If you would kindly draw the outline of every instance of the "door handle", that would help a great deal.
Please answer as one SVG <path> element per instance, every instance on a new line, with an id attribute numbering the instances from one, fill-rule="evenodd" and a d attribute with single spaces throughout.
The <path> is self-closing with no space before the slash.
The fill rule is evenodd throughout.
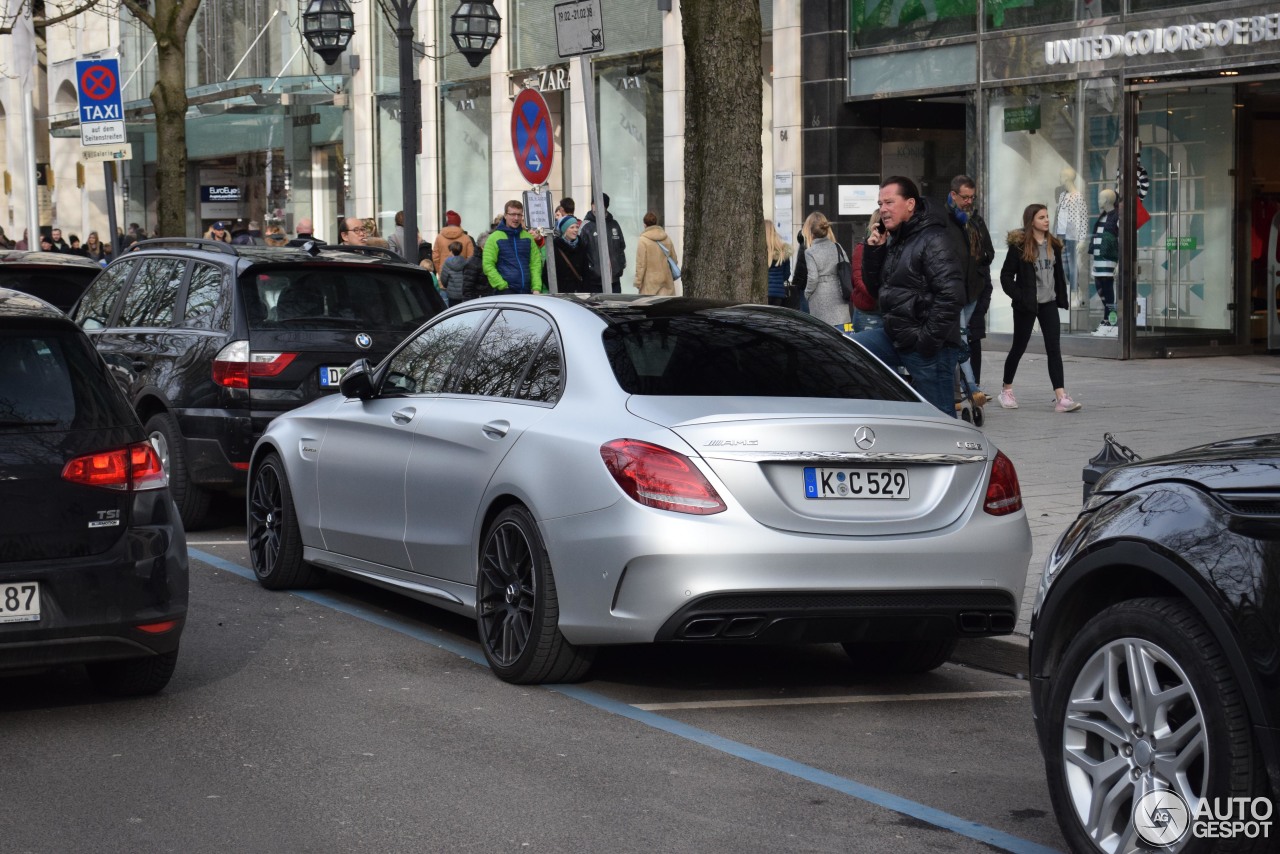
<path id="1" fill-rule="evenodd" d="M 497 420 L 486 423 L 482 428 L 483 432 L 489 437 L 495 439 L 499 439 L 505 437 L 509 431 L 511 425 L 506 420 Z"/>
<path id="2" fill-rule="evenodd" d="M 135 359 L 131 361 L 131 368 L 136 372 L 141 372 L 147 369 L 148 365 L 146 361 L 139 359 Z"/>
<path id="3" fill-rule="evenodd" d="M 394 411 L 391 415 L 392 420 L 401 425 L 407 424 L 412 421 L 416 414 L 416 408 L 412 407 L 407 407 Z"/>

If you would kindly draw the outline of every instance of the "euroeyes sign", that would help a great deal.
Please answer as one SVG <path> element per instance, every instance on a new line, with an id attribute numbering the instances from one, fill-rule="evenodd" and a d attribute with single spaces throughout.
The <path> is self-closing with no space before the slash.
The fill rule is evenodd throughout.
<path id="1" fill-rule="evenodd" d="M 201 201 L 205 203 L 232 202 L 240 202 L 242 198 L 242 190 L 239 186 L 231 185 L 202 185 L 200 189 L 201 193 Z"/>
<path id="2" fill-rule="evenodd" d="M 1060 65 L 1105 60 L 1121 56 L 1130 57 L 1204 50 L 1213 47 L 1244 46 L 1264 42 L 1280 40 L 1280 13 L 1267 14 L 1162 27 L 1158 26 L 1116 34 L 1105 34 L 1047 41 L 1044 47 L 1045 62 L 1049 65 Z"/>

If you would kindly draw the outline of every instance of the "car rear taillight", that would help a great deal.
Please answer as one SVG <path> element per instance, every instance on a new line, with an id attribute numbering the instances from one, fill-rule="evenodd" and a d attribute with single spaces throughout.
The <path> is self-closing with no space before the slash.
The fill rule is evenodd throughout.
<path id="1" fill-rule="evenodd" d="M 247 341 L 239 340 L 228 344 L 215 356 L 212 372 L 215 383 L 228 388 L 249 388 L 250 377 L 270 377 L 278 375 L 296 358 L 297 353 L 278 353 L 252 352 Z"/>
<path id="2" fill-rule="evenodd" d="M 641 504 L 659 509 L 698 515 L 708 515 L 725 511 L 727 507 L 709 482 L 686 456 L 660 446 L 632 439 L 618 439 L 602 445 L 600 450 L 603 461 L 617 483 L 629 497 Z"/>
<path id="3" fill-rule="evenodd" d="M 1010 514 L 1022 509 L 1023 505 L 1019 483 L 1013 463 L 1004 453 L 998 451 L 992 466 L 983 509 L 991 515 L 1000 516 Z"/>
<path id="4" fill-rule="evenodd" d="M 162 488 L 168 484 L 161 462 L 150 442 L 140 442 L 125 447 L 82 456 L 72 459 L 63 468 L 62 479 L 73 483 L 118 490 L 140 491 Z"/>

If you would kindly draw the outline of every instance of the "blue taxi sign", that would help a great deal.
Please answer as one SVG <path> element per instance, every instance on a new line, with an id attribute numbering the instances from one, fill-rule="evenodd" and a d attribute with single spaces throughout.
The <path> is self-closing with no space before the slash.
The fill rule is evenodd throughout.
<path id="1" fill-rule="evenodd" d="M 126 142 L 122 95 L 119 79 L 119 65 L 117 59 L 95 59 L 76 61 L 76 76 L 79 118 L 81 129 L 81 141 L 83 146 L 108 145 L 119 145 Z"/>

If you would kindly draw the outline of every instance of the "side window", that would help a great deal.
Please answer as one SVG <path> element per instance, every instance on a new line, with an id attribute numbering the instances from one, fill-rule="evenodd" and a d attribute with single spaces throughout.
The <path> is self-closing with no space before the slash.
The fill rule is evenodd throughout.
<path id="1" fill-rule="evenodd" d="M 160 327 L 169 326 L 173 320 L 176 298 L 186 267 L 186 261 L 182 259 L 164 258 L 148 258 L 141 261 L 139 269 L 125 298 L 118 323 L 119 327 Z"/>
<path id="2" fill-rule="evenodd" d="M 221 317 L 220 304 L 223 277 L 222 272 L 217 266 L 201 263 L 194 263 L 187 294 L 183 325 L 203 329 L 212 329 L 225 328 L 225 320 Z"/>
<path id="3" fill-rule="evenodd" d="M 517 397 L 523 400 L 553 404 L 559 400 L 563 367 L 562 355 L 557 337 L 552 333 L 545 340 L 530 365 L 521 384 Z"/>
<path id="4" fill-rule="evenodd" d="M 472 338 L 488 312 L 482 309 L 462 313 L 430 326 L 408 341 L 393 357 L 382 383 L 381 393 L 389 395 L 435 393 L 440 391 L 458 354 Z"/>
<path id="5" fill-rule="evenodd" d="M 75 309 L 73 318 L 77 324 L 86 329 L 102 329 L 108 324 L 111 314 L 121 290 L 137 262 L 132 259 L 113 264 L 95 278 Z"/>
<path id="6" fill-rule="evenodd" d="M 526 311 L 502 310 L 485 333 L 461 375 L 456 391 L 461 394 L 496 397 L 514 397 L 531 361 L 551 329 L 549 322 L 539 315 Z"/>

